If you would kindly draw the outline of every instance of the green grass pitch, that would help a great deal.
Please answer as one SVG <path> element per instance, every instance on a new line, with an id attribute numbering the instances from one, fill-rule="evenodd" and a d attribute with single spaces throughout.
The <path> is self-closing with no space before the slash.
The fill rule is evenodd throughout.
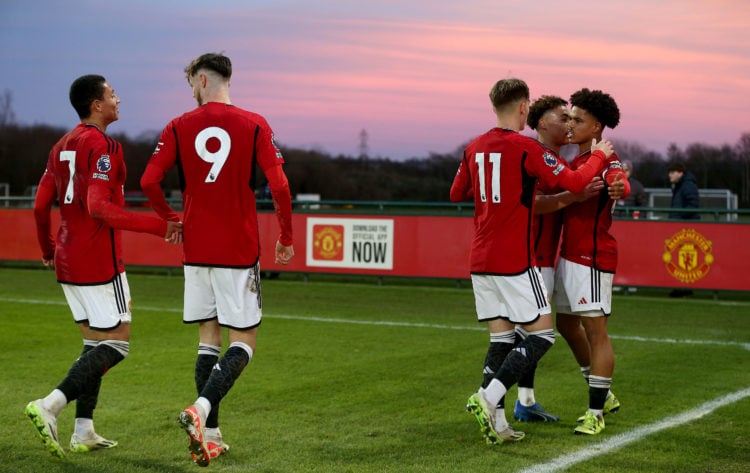
<path id="1" fill-rule="evenodd" d="M 528 435 L 521 443 L 494 447 L 484 444 L 474 418 L 465 412 L 465 401 L 478 387 L 488 337 L 485 327 L 475 322 L 472 293 L 468 282 L 457 288 L 450 282 L 428 284 L 316 278 L 306 281 L 293 275 L 263 282 L 264 317 L 255 357 L 222 404 L 221 429 L 232 450 L 208 467 L 219 472 L 491 472 L 544 471 L 597 472 L 737 472 L 750 470 L 750 304 L 744 296 L 714 302 L 709 296 L 675 300 L 651 295 L 616 296 L 609 325 L 617 358 L 613 388 L 622 403 L 621 411 L 608 417 L 605 433 L 593 438 L 572 435 L 575 419 L 587 408 L 587 389 L 565 341 L 559 337 L 537 371 L 536 396 L 548 411 L 562 416 L 560 422 L 547 425 L 512 423 Z M 95 417 L 97 432 L 120 443 L 114 450 L 69 455 L 64 462 L 47 455 L 22 410 L 27 402 L 46 395 L 63 377 L 81 349 L 81 339 L 52 271 L 0 267 L 0 472 L 193 472 L 200 468 L 190 462 L 185 435 L 175 423 L 179 410 L 194 401 L 193 365 L 197 350 L 197 328 L 181 324 L 182 275 L 129 273 L 134 318 L 129 357 L 105 376 Z M 58 419 L 61 442 L 66 449 L 73 428 L 74 406 L 69 404 Z M 515 402 L 515 386 L 509 394 L 508 406 Z M 679 415 L 698 412 L 684 420 Z M 724 400 L 720 407 L 708 403 Z"/>

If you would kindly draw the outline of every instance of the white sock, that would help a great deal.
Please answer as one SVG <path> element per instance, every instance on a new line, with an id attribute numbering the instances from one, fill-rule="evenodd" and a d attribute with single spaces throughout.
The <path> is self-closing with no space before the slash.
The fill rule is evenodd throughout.
<path id="1" fill-rule="evenodd" d="M 521 404 L 526 407 L 532 406 L 536 403 L 534 393 L 534 389 L 530 388 L 518 387 L 518 399 Z"/>
<path id="2" fill-rule="evenodd" d="M 230 348 L 233 347 L 238 347 L 244 350 L 248 355 L 249 359 L 252 359 L 253 355 L 253 350 L 250 346 L 243 342 L 242 342 L 237 341 L 230 344 Z"/>
<path id="3" fill-rule="evenodd" d="M 585 380 L 588 385 L 590 373 L 590 366 L 581 366 L 580 369 L 581 373 Z"/>
<path id="4" fill-rule="evenodd" d="M 206 438 L 215 439 L 221 439 L 222 437 L 221 431 L 220 431 L 219 427 L 215 427 L 217 428 L 206 428 L 205 431 L 205 436 Z"/>
<path id="5" fill-rule="evenodd" d="M 83 418 L 75 418 L 75 426 L 74 433 L 80 437 L 85 438 L 93 437 L 95 433 L 93 419 Z"/>
<path id="6" fill-rule="evenodd" d="M 66 396 L 59 389 L 55 389 L 47 396 L 42 400 L 43 407 L 50 412 L 57 418 L 62 410 L 68 403 Z"/>
<path id="7" fill-rule="evenodd" d="M 495 378 L 489 384 L 484 390 L 483 394 L 486 401 L 488 405 L 492 406 L 496 406 L 499 402 L 502 397 L 507 393 L 507 390 L 503 384 L 499 380 Z"/>
<path id="8" fill-rule="evenodd" d="M 505 410 L 504 406 L 496 410 L 495 421 L 495 428 L 497 432 L 501 432 L 505 430 L 509 425 L 506 419 Z"/>
<path id="9" fill-rule="evenodd" d="M 206 419 L 208 415 L 211 411 L 211 404 L 209 400 L 203 397 L 199 397 L 194 404 L 196 406 L 202 425 L 205 425 Z"/>

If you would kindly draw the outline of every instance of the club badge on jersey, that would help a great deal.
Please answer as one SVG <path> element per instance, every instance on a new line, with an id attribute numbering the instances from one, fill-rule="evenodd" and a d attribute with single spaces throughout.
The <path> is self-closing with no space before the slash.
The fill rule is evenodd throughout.
<path id="1" fill-rule="evenodd" d="M 109 175 L 107 174 L 111 169 L 111 163 L 109 155 L 103 154 L 105 155 L 101 155 L 96 164 L 97 171 L 93 175 L 94 178 L 109 181 Z"/>

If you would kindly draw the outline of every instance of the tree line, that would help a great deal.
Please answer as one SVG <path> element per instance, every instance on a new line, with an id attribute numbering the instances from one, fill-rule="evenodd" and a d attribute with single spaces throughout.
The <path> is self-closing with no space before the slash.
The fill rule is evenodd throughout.
<path id="1" fill-rule="evenodd" d="M 330 155 L 324 152 L 281 146 L 285 161 L 285 168 L 293 195 L 304 193 L 319 194 L 322 200 L 439 202 L 448 201 L 448 192 L 466 144 L 462 144 L 454 150 L 443 154 L 437 153 L 405 160 L 396 160 L 385 157 Z M 714 146 L 701 143 L 691 143 L 683 148 L 672 144 L 665 155 L 646 149 L 636 142 L 614 141 L 619 157 L 634 162 L 634 176 L 647 187 L 668 188 L 667 167 L 674 161 L 681 161 L 696 175 L 699 187 L 728 189 L 737 194 L 742 208 L 750 208 L 750 132 L 742 134 L 737 143 Z M 69 130 L 45 125 L 22 125 L 15 122 L 12 110 L 4 109 L 0 98 L 0 183 L 9 183 L 11 196 L 29 195 L 31 187 L 37 184 L 45 168 L 49 151 L 56 141 Z M 134 138 L 116 132 L 112 134 L 123 146 L 128 173 L 125 189 L 128 196 L 140 192 L 139 181 L 158 140 L 158 132 L 146 133 Z M 179 189 L 178 175 L 173 171 L 165 180 L 166 192 Z M 264 177 L 259 172 L 256 185 L 261 195 L 264 184 Z"/>

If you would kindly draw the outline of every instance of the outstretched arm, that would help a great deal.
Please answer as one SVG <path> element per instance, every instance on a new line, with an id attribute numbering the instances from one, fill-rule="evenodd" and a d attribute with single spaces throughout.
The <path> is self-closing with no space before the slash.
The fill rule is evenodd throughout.
<path id="1" fill-rule="evenodd" d="M 161 187 L 161 183 L 166 173 L 161 167 L 149 162 L 141 178 L 140 182 L 141 188 L 144 193 L 157 214 L 166 221 L 179 221 L 179 217 L 167 202 Z"/>
<path id="2" fill-rule="evenodd" d="M 594 177 L 586 186 L 582 192 L 578 193 L 574 193 L 567 191 L 555 194 L 537 194 L 534 209 L 534 215 L 550 213 L 560 210 L 574 203 L 584 201 L 599 194 L 604 185 L 604 181 L 598 177 Z"/>
<path id="3" fill-rule="evenodd" d="M 163 237 L 168 240 L 174 238 L 174 233 L 182 225 L 176 222 L 169 222 L 173 225 L 168 225 L 166 221 L 156 217 L 140 213 L 126 211 L 111 201 L 111 190 L 105 185 L 98 185 L 91 183 L 88 188 L 87 203 L 89 214 L 93 217 L 101 220 L 111 227 L 117 229 L 151 234 Z"/>

